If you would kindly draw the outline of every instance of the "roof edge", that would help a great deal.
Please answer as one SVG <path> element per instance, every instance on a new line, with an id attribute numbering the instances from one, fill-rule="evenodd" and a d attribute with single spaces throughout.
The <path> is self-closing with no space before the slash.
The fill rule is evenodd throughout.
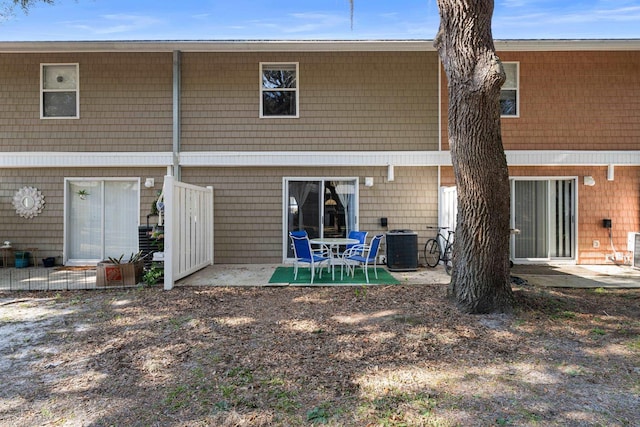
<path id="1" fill-rule="evenodd" d="M 380 51 L 435 51 L 432 40 L 378 40 L 356 41 L 339 40 L 329 41 L 306 41 L 232 40 L 210 41 L 201 40 L 199 41 L 66 41 L 18 42 L 0 42 L 0 52 L 4 53 L 71 52 L 169 52 L 173 51 L 192 52 L 279 52 L 283 51 L 300 52 Z"/>
<path id="2" fill-rule="evenodd" d="M 79 52 L 169 52 L 173 51 L 194 52 L 317 52 L 384 51 L 435 51 L 432 40 L 419 40 L 248 40 L 231 40 L 209 41 L 205 40 L 163 41 L 0 41 L 0 53 L 56 53 Z M 496 51 L 539 51 L 640 50 L 640 39 L 518 39 L 508 40 L 494 40 Z"/>

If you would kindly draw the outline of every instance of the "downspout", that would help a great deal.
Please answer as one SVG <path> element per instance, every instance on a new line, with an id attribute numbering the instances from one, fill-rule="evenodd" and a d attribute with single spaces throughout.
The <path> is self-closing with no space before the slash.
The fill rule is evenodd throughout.
<path id="1" fill-rule="evenodd" d="M 438 151 L 442 152 L 442 82 L 442 68 L 441 63 L 439 58 L 436 62 L 438 69 Z M 441 219 L 442 203 L 441 188 L 442 184 L 441 180 L 442 176 L 442 164 L 439 164 L 437 170 L 437 195 L 438 217 L 438 226 L 441 226 Z"/>
<path id="2" fill-rule="evenodd" d="M 173 52 L 173 134 L 173 150 L 172 148 L 173 156 L 173 176 L 177 181 L 181 181 L 181 174 L 179 158 L 180 152 L 181 120 L 180 114 L 181 94 L 181 52 L 177 50 Z"/>

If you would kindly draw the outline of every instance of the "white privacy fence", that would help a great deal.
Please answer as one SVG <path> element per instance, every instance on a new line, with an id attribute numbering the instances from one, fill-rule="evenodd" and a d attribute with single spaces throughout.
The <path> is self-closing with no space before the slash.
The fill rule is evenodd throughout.
<path id="1" fill-rule="evenodd" d="M 165 176 L 163 189 L 164 211 L 164 290 L 172 289 L 176 281 L 197 271 L 213 263 L 214 234 L 213 229 L 213 187 L 200 187 L 175 180 L 173 176 Z"/>

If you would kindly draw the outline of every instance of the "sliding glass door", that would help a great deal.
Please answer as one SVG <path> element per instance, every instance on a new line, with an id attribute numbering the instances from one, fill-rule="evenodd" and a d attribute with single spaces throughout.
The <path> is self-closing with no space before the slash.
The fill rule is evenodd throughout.
<path id="1" fill-rule="evenodd" d="M 287 259 L 293 257 L 293 252 L 289 243 L 288 232 L 296 230 L 305 230 L 310 238 L 327 237 L 346 237 L 350 230 L 358 230 L 357 215 L 357 179 L 351 178 L 290 178 L 285 180 L 284 193 L 285 207 L 285 233 L 284 238 Z"/>
<path id="2" fill-rule="evenodd" d="M 68 179 L 66 183 L 65 238 L 65 264 L 70 265 L 91 265 L 110 257 L 119 258 L 122 254 L 127 259 L 138 250 L 139 186 L 138 180 Z"/>
<path id="3" fill-rule="evenodd" d="M 512 255 L 515 261 L 550 260 L 570 260 L 575 259 L 575 246 L 576 240 L 575 217 L 576 191 L 575 179 L 550 179 L 528 180 L 513 179 L 512 184 L 512 227 L 520 230 L 520 234 L 515 234 L 512 239 Z"/>

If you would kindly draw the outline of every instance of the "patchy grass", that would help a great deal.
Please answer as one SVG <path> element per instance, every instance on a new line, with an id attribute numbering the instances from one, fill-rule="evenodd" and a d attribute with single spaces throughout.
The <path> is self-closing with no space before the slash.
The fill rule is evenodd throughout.
<path id="1" fill-rule="evenodd" d="M 640 391 L 640 290 L 587 290 L 516 287 L 517 306 L 513 315 L 472 316 L 459 313 L 446 298 L 445 288 L 432 285 L 400 286 L 349 288 L 178 288 L 170 292 L 149 288 L 131 290 L 16 294 L 21 303 L 2 305 L 0 332 L 0 372 L 4 382 L 0 394 L 0 418 L 5 425 L 44 425 L 309 426 L 490 426 L 639 425 L 638 398 Z"/>

